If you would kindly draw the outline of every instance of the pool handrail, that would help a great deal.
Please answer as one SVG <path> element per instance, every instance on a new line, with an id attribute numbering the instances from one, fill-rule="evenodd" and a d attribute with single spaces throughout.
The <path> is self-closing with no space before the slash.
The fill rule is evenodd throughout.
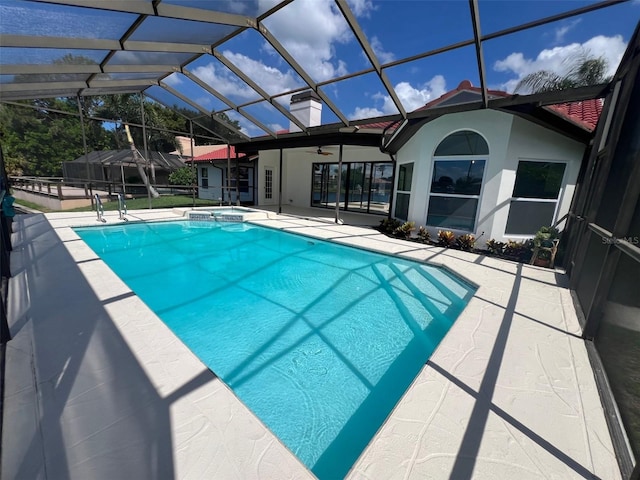
<path id="1" fill-rule="evenodd" d="M 96 206 L 97 217 L 97 221 L 104 223 L 106 223 L 106 219 L 104 217 L 104 208 L 101 200 L 99 194 L 95 194 Z"/>
<path id="2" fill-rule="evenodd" d="M 129 220 L 126 218 L 127 212 L 127 208 L 125 198 L 123 194 L 124 193 L 118 193 L 118 203 L 119 219 L 125 221 L 125 222 Z"/>

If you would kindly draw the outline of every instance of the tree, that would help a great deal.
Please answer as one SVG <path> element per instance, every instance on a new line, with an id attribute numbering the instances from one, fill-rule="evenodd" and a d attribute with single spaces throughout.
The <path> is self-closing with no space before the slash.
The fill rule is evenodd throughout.
<path id="1" fill-rule="evenodd" d="M 15 175 L 58 176 L 62 175 L 62 162 L 73 160 L 84 154 L 82 126 L 78 117 L 76 99 L 59 98 L 25 101 L 25 107 L 6 104 L 0 105 L 0 131 L 8 172 Z M 85 122 L 85 133 L 89 149 L 113 148 L 113 140 L 100 124 L 93 122 Z M 70 115 L 55 112 L 52 110 L 67 111 Z"/>
<path id="2" fill-rule="evenodd" d="M 610 77 L 606 76 L 608 66 L 607 61 L 604 57 L 594 57 L 587 51 L 582 50 L 577 54 L 566 58 L 564 63 L 567 65 L 567 72 L 562 75 L 549 70 L 541 70 L 527 75 L 520 80 L 515 89 L 515 92 L 528 91 L 535 93 L 564 90 L 578 87 L 602 84 L 610 81 Z"/>
<path id="3" fill-rule="evenodd" d="M 177 185 L 186 186 L 184 185 L 192 186 L 196 184 L 196 174 L 193 168 L 184 166 L 172 172 L 169 176 L 169 183 L 173 185 Z"/>

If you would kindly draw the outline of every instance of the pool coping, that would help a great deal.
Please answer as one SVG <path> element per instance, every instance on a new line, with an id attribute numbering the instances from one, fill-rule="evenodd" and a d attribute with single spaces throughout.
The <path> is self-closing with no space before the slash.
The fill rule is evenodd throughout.
<path id="1" fill-rule="evenodd" d="M 8 313 L 14 338 L 7 346 L 7 374 L 2 471 L 9 479 L 26 472 L 33 478 L 54 478 L 59 471 L 98 478 L 113 478 L 114 473 L 135 473 L 141 478 L 151 478 L 150 471 L 161 465 L 172 471 L 170 478 L 315 478 L 237 399 L 108 268 L 71 230 L 71 226 L 97 225 L 95 214 L 62 213 L 16 217 Z M 348 474 L 348 479 L 409 478 L 582 478 L 586 475 L 616 479 L 620 474 L 572 301 L 562 272 L 389 238 L 374 230 L 357 226 L 336 224 L 269 213 L 252 223 L 442 266 L 479 287 L 475 295 Z M 59 350 L 43 348 L 40 331 L 54 336 L 47 303 L 66 291 L 55 278 L 55 270 L 67 269 L 93 292 L 90 305 L 101 319 L 92 326 L 92 338 L 128 351 L 119 361 L 87 342 L 68 386 L 68 398 L 57 398 L 50 385 L 63 384 L 69 368 Z M 147 438 L 122 426 L 125 420 L 134 423 L 133 413 L 104 415 L 103 400 L 95 389 L 119 402 L 132 401 L 126 390 L 143 382 L 150 407 L 165 423 L 163 432 L 171 436 L 164 454 L 173 458 L 132 464 L 123 461 L 116 467 L 104 448 L 124 433 L 138 440 L 141 457 L 149 456 Z M 183 217 L 185 209 L 129 212 L 132 221 L 169 220 Z M 128 378 L 96 379 L 95 360 L 137 372 Z M 59 332 L 62 341 L 83 324 L 67 320 L 78 313 L 78 307 L 62 305 L 70 331 Z M 75 420 L 77 414 L 95 411 L 106 418 L 83 425 Z M 37 298 L 24 287 L 41 287 L 39 281 L 50 288 Z M 117 213 L 106 212 L 107 224 L 118 223 Z M 36 375 L 29 382 L 27 364 Z M 66 356 L 76 358 L 72 344 Z M 87 451 L 94 453 L 91 462 L 86 462 Z"/>

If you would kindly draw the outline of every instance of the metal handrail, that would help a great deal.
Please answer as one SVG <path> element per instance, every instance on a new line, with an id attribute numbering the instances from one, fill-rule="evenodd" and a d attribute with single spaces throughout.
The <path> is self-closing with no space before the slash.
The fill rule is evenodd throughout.
<path id="1" fill-rule="evenodd" d="M 118 204 L 119 218 L 124 221 L 129 221 L 126 217 L 127 213 L 127 208 L 125 198 L 123 194 L 119 192 L 118 197 Z"/>
<path id="2" fill-rule="evenodd" d="M 95 194 L 96 206 L 97 217 L 97 221 L 99 221 L 103 223 L 106 223 L 106 219 L 104 217 L 104 208 L 101 200 L 99 194 Z"/>

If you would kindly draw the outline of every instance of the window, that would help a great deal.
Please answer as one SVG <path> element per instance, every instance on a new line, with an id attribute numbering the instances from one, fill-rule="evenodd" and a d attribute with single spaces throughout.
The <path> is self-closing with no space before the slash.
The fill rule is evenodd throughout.
<path id="1" fill-rule="evenodd" d="M 451 134 L 436 147 L 426 224 L 430 226 L 468 231 L 474 231 L 486 160 L 489 150 L 485 139 L 475 132 L 469 131 L 462 131 Z"/>
<path id="2" fill-rule="evenodd" d="M 208 168 L 206 167 L 201 167 L 201 188 L 208 188 Z"/>
<path id="3" fill-rule="evenodd" d="M 471 155 L 489 155 L 489 150 L 487 144 L 483 137 L 476 133 L 471 131 L 460 131 L 452 134 L 447 137 L 440 143 L 436 149 L 434 156 L 448 156 Z"/>
<path id="4" fill-rule="evenodd" d="M 265 168 L 265 199 L 272 199 L 273 197 L 273 170 L 270 168 Z"/>
<path id="5" fill-rule="evenodd" d="M 312 167 L 312 192 L 311 205 L 315 207 L 334 208 L 338 200 L 341 208 L 348 211 L 387 214 L 389 210 L 389 205 L 393 175 L 393 165 L 388 162 L 355 162 L 351 163 L 343 163 L 341 172 L 337 163 L 314 163 Z M 340 185 L 338 185 L 338 175 L 340 179 Z"/>
<path id="6" fill-rule="evenodd" d="M 230 182 L 230 186 L 231 190 L 236 190 L 236 180 L 239 179 L 238 188 L 238 193 L 249 193 L 249 187 L 250 167 L 232 167 L 231 170 Z"/>
<path id="7" fill-rule="evenodd" d="M 549 226 L 553 224 L 558 200 L 567 163 L 536 161 L 519 161 L 514 189 L 509 211 L 506 228 L 506 234 L 517 235 L 533 235 L 542 226 Z"/>
<path id="8" fill-rule="evenodd" d="M 408 213 L 413 170 L 414 163 L 407 164 L 399 165 L 398 176 L 398 183 L 395 207 L 395 217 L 404 220 L 408 220 Z"/>

